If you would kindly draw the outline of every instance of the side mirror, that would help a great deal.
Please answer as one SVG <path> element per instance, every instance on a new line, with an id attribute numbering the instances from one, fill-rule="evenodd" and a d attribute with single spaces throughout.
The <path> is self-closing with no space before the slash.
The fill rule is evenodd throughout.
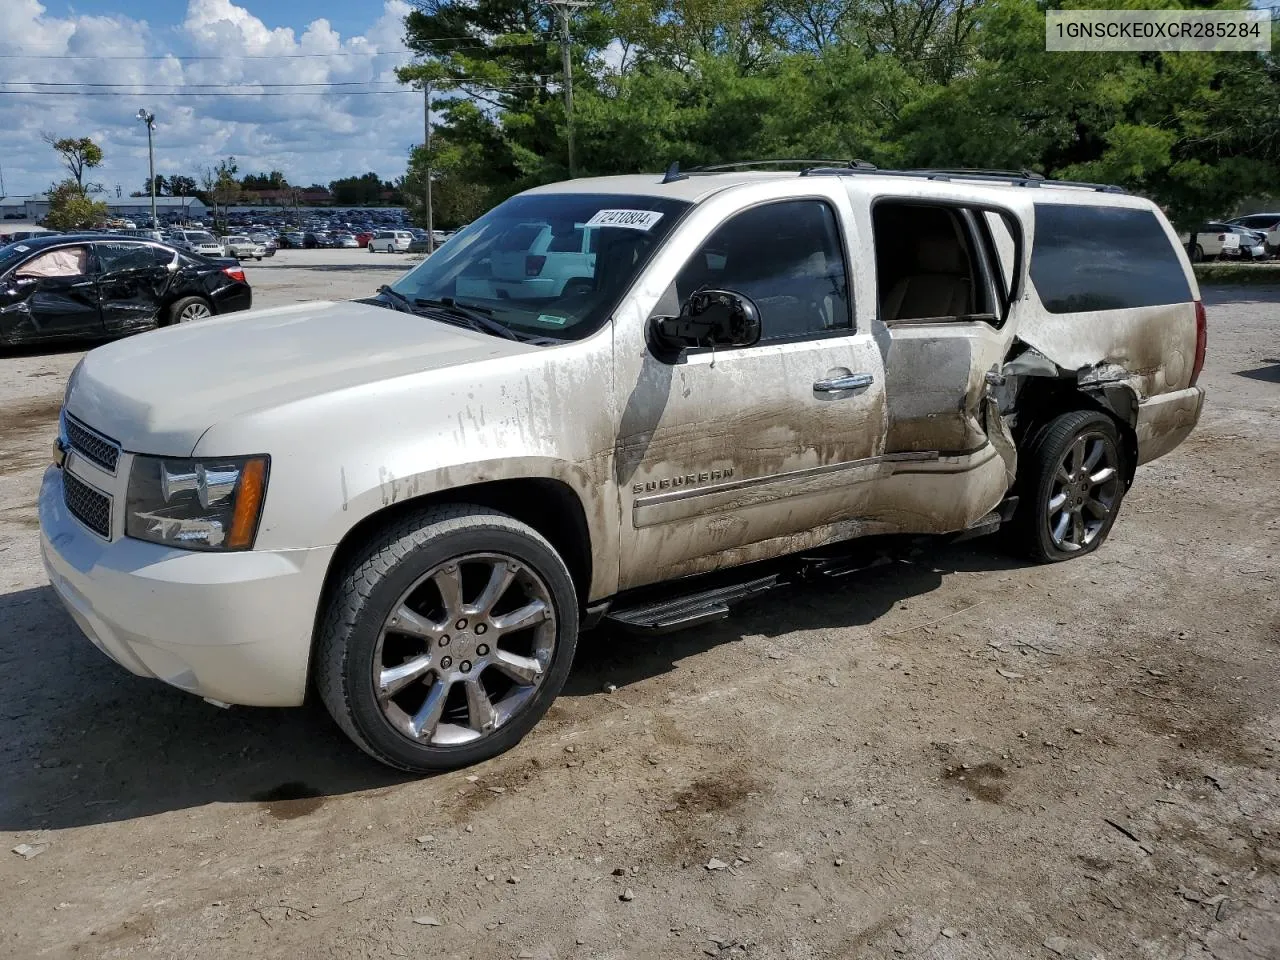
<path id="1" fill-rule="evenodd" d="M 750 346 L 758 342 L 761 335 L 761 323 L 757 307 L 749 298 L 732 290 L 698 290 L 686 301 L 677 317 L 658 317 L 653 320 L 655 337 L 663 347 L 676 350 L 687 347 Z"/>

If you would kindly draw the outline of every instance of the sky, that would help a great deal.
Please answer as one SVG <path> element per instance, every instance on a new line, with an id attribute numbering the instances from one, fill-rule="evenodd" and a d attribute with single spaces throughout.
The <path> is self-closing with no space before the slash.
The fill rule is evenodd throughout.
<path id="1" fill-rule="evenodd" d="M 147 175 L 147 129 L 136 117 L 139 107 L 155 113 L 156 173 L 198 176 L 200 169 L 234 154 L 241 174 L 278 169 L 294 184 L 307 185 L 374 170 L 386 181 L 403 175 L 409 149 L 423 137 L 422 98 L 414 91 L 356 95 L 361 90 L 404 91 L 394 80 L 394 68 L 410 60 L 402 42 L 406 0 L 43 0 L 0 0 L 0 170 L 7 195 L 39 193 L 66 175 L 53 151 L 41 139 L 42 132 L 93 139 L 104 149 L 105 161 L 92 175 L 113 196 L 118 183 L 124 196 L 145 186 Z M 212 86 L 228 84 L 251 96 L 211 96 Z M 87 89 L 127 95 L 85 96 Z"/>

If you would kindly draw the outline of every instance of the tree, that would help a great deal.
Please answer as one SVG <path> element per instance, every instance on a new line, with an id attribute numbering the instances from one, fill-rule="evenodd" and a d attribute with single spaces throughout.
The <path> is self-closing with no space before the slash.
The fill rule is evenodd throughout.
<path id="1" fill-rule="evenodd" d="M 74 138 L 59 138 L 54 133 L 44 132 L 42 136 L 43 141 L 54 149 L 58 154 L 71 175 L 71 179 L 82 200 L 92 190 L 96 192 L 101 190 L 101 185 L 86 184 L 84 180 L 85 172 L 101 165 L 105 156 L 102 149 L 88 137 Z"/>
<path id="2" fill-rule="evenodd" d="M 73 230 L 90 228 L 103 221 L 108 215 L 107 203 L 91 200 L 86 197 L 83 185 L 72 178 L 68 178 L 50 188 L 48 195 L 49 201 L 49 211 L 45 223 L 51 228 L 57 230 Z"/>
<path id="3" fill-rule="evenodd" d="M 450 144 L 433 142 L 431 162 L 432 176 L 432 224 L 435 229 L 455 228 L 470 222 L 488 210 L 494 203 L 494 191 L 470 178 L 466 150 Z M 415 224 L 425 227 L 427 222 L 425 196 L 426 153 L 422 147 L 413 148 L 408 169 L 397 185 L 401 200 L 407 207 Z"/>
<path id="4" fill-rule="evenodd" d="M 385 184 L 375 172 L 370 172 L 358 177 L 353 176 L 333 181 L 328 186 L 336 205 L 374 205 L 381 202 L 383 189 L 391 188 L 392 184 Z"/>
<path id="5" fill-rule="evenodd" d="M 242 192 L 240 184 L 234 177 L 238 170 L 235 156 L 229 156 L 213 167 L 206 167 L 202 173 L 200 183 L 207 198 L 204 202 L 212 204 L 214 221 L 218 221 L 218 207 L 226 207 L 236 202 Z"/>
<path id="6" fill-rule="evenodd" d="M 290 186 L 281 171 L 273 170 L 269 173 L 246 174 L 240 181 L 241 187 L 246 190 L 282 190 Z"/>
<path id="7" fill-rule="evenodd" d="M 197 181 L 192 177 L 176 175 L 169 178 L 169 189 L 172 196 L 193 196 L 196 194 L 198 187 Z"/>

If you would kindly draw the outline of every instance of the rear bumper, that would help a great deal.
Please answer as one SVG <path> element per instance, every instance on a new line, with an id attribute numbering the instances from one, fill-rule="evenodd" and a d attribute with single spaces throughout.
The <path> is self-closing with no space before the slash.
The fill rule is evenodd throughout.
<path id="1" fill-rule="evenodd" d="M 236 284 L 217 292 L 213 297 L 213 306 L 217 314 L 223 314 L 241 311 L 250 309 L 252 305 L 252 289 L 246 284 Z"/>
<path id="2" fill-rule="evenodd" d="M 52 466 L 46 471 L 39 499 L 42 558 L 52 586 L 88 639 L 110 658 L 137 675 L 159 679 L 185 691 L 227 703 L 266 706 L 295 706 L 303 703 L 315 613 L 333 548 L 224 554 L 183 551 L 122 537 L 109 542 L 92 534 L 67 512 L 63 498 L 63 471 Z"/>
<path id="3" fill-rule="evenodd" d="M 1135 427 L 1137 438 L 1139 464 L 1149 462 L 1173 450 L 1192 432 L 1199 420 L 1205 395 L 1204 388 L 1196 386 L 1150 397 L 1140 402 Z"/>

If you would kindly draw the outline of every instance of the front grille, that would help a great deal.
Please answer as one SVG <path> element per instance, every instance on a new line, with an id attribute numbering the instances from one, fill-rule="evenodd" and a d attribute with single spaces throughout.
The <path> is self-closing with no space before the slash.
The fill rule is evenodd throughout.
<path id="1" fill-rule="evenodd" d="M 80 423 L 68 414 L 64 417 L 67 439 L 72 448 L 89 460 L 111 473 L 115 472 L 120 454 L 120 446 Z"/>
<path id="2" fill-rule="evenodd" d="M 111 519 L 111 502 L 110 498 L 85 484 L 66 470 L 63 470 L 64 501 L 68 511 L 87 527 L 104 538 L 110 539 Z"/>

